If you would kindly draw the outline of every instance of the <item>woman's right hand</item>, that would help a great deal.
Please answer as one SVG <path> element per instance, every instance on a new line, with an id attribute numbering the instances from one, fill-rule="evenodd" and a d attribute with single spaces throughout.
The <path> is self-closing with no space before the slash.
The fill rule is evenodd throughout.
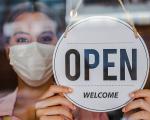
<path id="1" fill-rule="evenodd" d="M 36 106 L 36 117 L 40 120 L 73 120 L 72 110 L 74 110 L 77 108 L 74 105 L 63 96 L 63 93 L 71 93 L 72 91 L 72 89 L 67 87 L 61 86 L 54 85 L 50 86 L 49 90 L 41 97 L 40 101 L 36 103 L 35 108 Z"/>

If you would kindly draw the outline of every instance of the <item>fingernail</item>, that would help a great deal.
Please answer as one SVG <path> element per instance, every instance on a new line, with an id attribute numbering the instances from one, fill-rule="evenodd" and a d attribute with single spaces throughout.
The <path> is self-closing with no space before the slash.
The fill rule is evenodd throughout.
<path id="1" fill-rule="evenodd" d="M 122 112 L 125 112 L 126 111 L 125 106 L 122 110 Z"/>
<path id="2" fill-rule="evenodd" d="M 72 88 L 68 88 L 68 91 L 71 92 L 74 90 Z"/>
<path id="3" fill-rule="evenodd" d="M 73 106 L 73 109 L 76 110 L 76 106 Z"/>
<path id="4" fill-rule="evenodd" d="M 36 103 L 35 108 L 42 108 L 44 105 L 40 103 Z"/>
<path id="5" fill-rule="evenodd" d="M 35 105 L 35 108 L 39 108 L 40 106 L 37 102 Z"/>
<path id="6" fill-rule="evenodd" d="M 130 93 L 129 96 L 133 98 L 134 97 L 134 93 Z"/>

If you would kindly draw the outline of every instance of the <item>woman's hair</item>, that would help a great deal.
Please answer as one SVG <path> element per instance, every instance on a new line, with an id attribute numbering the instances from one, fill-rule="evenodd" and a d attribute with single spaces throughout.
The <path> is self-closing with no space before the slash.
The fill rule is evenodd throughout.
<path id="1" fill-rule="evenodd" d="M 46 15 L 52 20 L 56 22 L 58 24 L 60 24 L 58 17 L 56 14 L 55 15 L 52 9 L 51 9 L 43 3 L 41 2 L 26 2 L 19 4 L 14 7 L 10 8 L 8 11 L 8 15 L 5 20 L 4 23 L 16 21 L 14 20 L 20 15 L 24 13 L 29 13 L 40 12 Z"/>
<path id="2" fill-rule="evenodd" d="M 8 43 L 9 39 L 10 36 L 7 36 L 6 31 L 12 32 L 9 30 L 11 30 L 10 27 L 5 27 L 10 25 L 9 24 L 10 22 L 10 24 L 14 22 L 19 15 L 26 13 L 30 13 L 39 12 L 44 14 L 49 17 L 50 20 L 52 21 L 54 33 L 55 32 L 56 34 L 57 28 L 59 25 L 57 24 L 60 24 L 58 16 L 55 15 L 50 8 L 43 3 L 41 2 L 25 2 L 23 3 L 22 3 L 10 8 L 8 11 L 8 15 L 5 19 L 3 23 L 3 27 L 2 30 L 3 34 L 3 38 L 4 42 L 2 43 Z"/>
<path id="3" fill-rule="evenodd" d="M 10 12 L 7 19 L 6 18 L 6 22 L 11 22 L 15 21 L 16 17 L 17 17 L 22 14 L 28 12 L 30 13 L 35 12 L 39 12 L 43 13 L 49 17 L 51 19 L 55 21 L 56 20 L 56 16 L 49 7 L 44 4 L 45 3 L 39 2 L 24 2 L 26 3 L 22 3 L 15 6 L 11 8 L 10 7 Z"/>

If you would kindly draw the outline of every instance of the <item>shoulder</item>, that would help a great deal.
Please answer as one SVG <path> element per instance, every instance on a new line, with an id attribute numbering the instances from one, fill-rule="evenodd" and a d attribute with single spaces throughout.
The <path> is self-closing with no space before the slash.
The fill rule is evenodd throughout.
<path id="1" fill-rule="evenodd" d="M 8 94 L 4 96 L 4 93 L 1 93 L 0 102 L 0 107 L 1 105 L 0 110 L 0 116 L 12 115 L 14 107 L 16 100 L 17 93 L 18 89 L 17 88 L 12 92 L 11 92 Z"/>

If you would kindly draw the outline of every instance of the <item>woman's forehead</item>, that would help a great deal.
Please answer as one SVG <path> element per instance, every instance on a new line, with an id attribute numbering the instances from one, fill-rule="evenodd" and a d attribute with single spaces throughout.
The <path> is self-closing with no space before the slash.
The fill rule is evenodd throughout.
<path id="1" fill-rule="evenodd" d="M 22 14 L 16 17 L 15 21 L 26 21 L 26 22 L 30 21 L 34 21 L 38 20 L 39 21 L 44 21 L 42 20 L 47 21 L 51 20 L 50 19 L 48 16 L 43 13 L 39 12 L 31 12 L 33 13 L 25 12 L 27 13 L 22 13 Z"/>
<path id="2" fill-rule="evenodd" d="M 55 33 L 56 26 L 53 20 L 52 21 L 49 17 L 42 13 L 36 12 L 38 13 L 24 13 L 18 16 L 15 20 L 15 21 L 6 25 L 7 29 L 5 30 L 8 30 L 9 27 L 9 30 L 11 30 L 12 33 L 10 33 L 10 31 L 9 32 L 9 36 L 12 36 L 14 33 L 22 31 L 20 32 L 26 32 L 28 33 L 37 35 L 43 32 L 44 31 L 50 31 Z M 8 33 L 7 31 L 5 32 Z"/>

